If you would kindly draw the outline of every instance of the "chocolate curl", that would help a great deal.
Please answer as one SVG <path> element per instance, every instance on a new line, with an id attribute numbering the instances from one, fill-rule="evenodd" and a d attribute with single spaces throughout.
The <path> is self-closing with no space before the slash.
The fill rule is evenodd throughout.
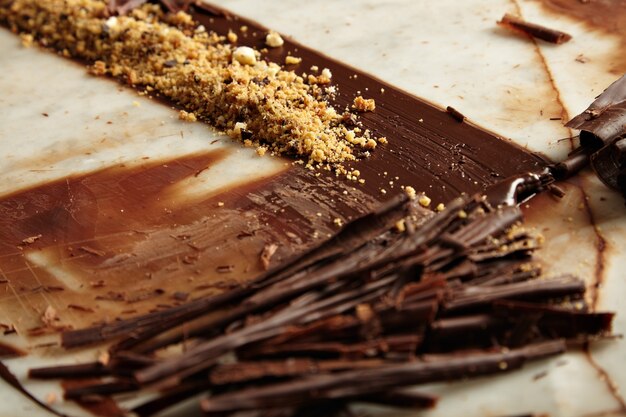
<path id="1" fill-rule="evenodd" d="M 581 146 L 593 152 L 589 158 L 592 167 L 598 176 L 608 187 L 621 192 L 626 197 L 626 139 L 623 138 L 626 134 L 626 74 L 611 85 L 583 112 L 567 123 L 567 127 L 581 130 L 580 137 Z"/>
<path id="2" fill-rule="evenodd" d="M 613 142 L 618 138 L 626 134 L 626 74 L 608 87 L 586 110 L 569 121 L 565 126 L 573 129 L 577 129 L 581 131 L 580 139 L 582 147 L 590 147 L 598 149 Z"/>

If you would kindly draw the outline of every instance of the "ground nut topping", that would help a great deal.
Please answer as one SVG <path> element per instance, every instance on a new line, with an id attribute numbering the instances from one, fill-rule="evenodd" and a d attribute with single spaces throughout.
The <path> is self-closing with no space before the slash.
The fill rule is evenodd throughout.
<path id="1" fill-rule="evenodd" d="M 119 16 L 112 16 L 105 0 L 15 0 L 6 5 L 0 5 L 0 19 L 14 31 L 29 37 L 40 44 L 61 51 L 64 55 L 90 61 L 92 74 L 116 76 L 125 82 L 165 96 L 180 105 L 185 112 L 180 115 L 186 120 L 196 119 L 210 123 L 250 146 L 261 147 L 272 153 L 292 155 L 303 159 L 308 166 L 323 164 L 337 165 L 363 155 L 376 144 L 369 132 L 351 131 L 344 125 L 344 120 L 326 100 L 336 90 L 330 85 L 331 71 L 324 71 L 312 81 L 259 58 L 260 53 L 246 46 L 235 47 L 236 36 L 220 36 L 199 26 L 185 12 L 165 13 L 158 5 L 146 4 Z M 269 32 L 269 44 L 278 45 L 280 35 Z M 288 56 L 285 62 L 290 65 L 301 63 L 300 57 Z"/>
<path id="2" fill-rule="evenodd" d="M 271 31 L 267 34 L 266 39 L 266 45 L 272 48 L 276 48 L 282 46 L 284 43 L 284 41 L 280 34 L 276 33 L 278 32 Z"/>

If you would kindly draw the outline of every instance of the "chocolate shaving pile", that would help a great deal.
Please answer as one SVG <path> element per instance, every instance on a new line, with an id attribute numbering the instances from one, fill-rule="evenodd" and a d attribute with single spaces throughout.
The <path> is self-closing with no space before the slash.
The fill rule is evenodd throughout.
<path id="1" fill-rule="evenodd" d="M 159 395 L 132 410 L 142 416 L 149 416 L 201 392 L 200 408 L 209 416 L 229 416 L 245 410 L 257 415 L 332 415 L 353 401 L 416 408 L 432 407 L 436 401 L 435 397 L 405 390 L 408 386 L 512 371 L 530 360 L 562 353 L 568 348 L 609 334 L 613 315 L 587 310 L 584 282 L 572 276 L 542 277 L 540 268 L 532 263 L 531 254 L 541 239 L 521 226 L 521 211 L 514 205 L 493 206 L 485 196 L 463 197 L 452 201 L 443 212 L 434 214 L 401 195 L 377 210 L 346 225 L 335 237 L 286 264 L 275 267 L 249 285 L 215 296 L 134 318 L 62 334 L 66 348 L 113 340 L 107 361 L 30 370 L 31 378 L 103 378 L 98 381 L 66 388 L 66 398 L 80 400 L 159 387 Z"/>
<path id="2" fill-rule="evenodd" d="M 581 149 L 578 154 L 588 157 L 592 167 L 602 181 L 612 189 L 620 191 L 626 198 L 626 74 L 611 85 L 583 112 L 568 122 L 566 126 L 581 131 L 580 136 Z"/>

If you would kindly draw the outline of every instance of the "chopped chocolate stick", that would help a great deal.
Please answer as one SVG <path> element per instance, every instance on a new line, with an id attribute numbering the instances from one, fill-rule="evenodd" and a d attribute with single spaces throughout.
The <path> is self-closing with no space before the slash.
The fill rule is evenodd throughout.
<path id="1" fill-rule="evenodd" d="M 177 379 L 194 374 L 213 365 L 220 356 L 234 349 L 280 334 L 285 330 L 285 326 L 324 318 L 324 314 L 318 313 L 326 308 L 332 308 L 326 316 L 337 314 L 354 307 L 358 304 L 380 296 L 385 292 L 385 285 L 389 285 L 391 279 L 383 279 L 361 287 L 355 290 L 342 293 L 316 303 L 298 308 L 286 309 L 262 322 L 258 322 L 234 332 L 222 335 L 193 347 L 179 356 L 164 361 L 136 372 L 135 379 L 141 384 L 148 384 L 153 383 L 163 378 Z"/>
<path id="2" fill-rule="evenodd" d="M 169 390 L 163 391 L 155 398 L 135 407 L 130 411 L 141 417 L 149 417 L 157 414 L 164 410 L 173 406 L 191 397 L 211 388 L 210 383 L 205 380 L 198 381 L 186 382 Z"/>
<path id="3" fill-rule="evenodd" d="M 240 391 L 207 398 L 200 403 L 204 412 L 229 412 L 281 406 L 302 406 L 323 399 L 339 399 L 365 395 L 391 389 L 426 383 L 444 381 L 462 377 L 470 377 L 504 372 L 519 368 L 528 360 L 550 356 L 562 353 L 566 348 L 564 340 L 529 345 L 523 348 L 502 352 L 468 355 L 430 362 L 411 362 L 395 365 L 388 365 L 373 369 L 342 372 L 330 375 L 319 375 L 298 380 L 244 389 Z"/>
<path id="4" fill-rule="evenodd" d="M 538 315 L 536 326 L 540 331 L 557 337 L 571 339 L 581 335 L 608 335 L 611 331 L 611 325 L 614 313 L 589 313 L 575 309 L 571 309 L 550 305 L 545 305 L 516 301 L 496 301 L 493 305 L 494 315 L 511 320 L 531 314 Z"/>
<path id="5" fill-rule="evenodd" d="M 540 25 L 528 22 L 518 17 L 506 13 L 497 23 L 502 26 L 512 30 L 524 33 L 534 38 L 540 39 L 550 43 L 559 44 L 567 42 L 573 38 L 569 34 Z"/>
<path id="6" fill-rule="evenodd" d="M 383 337 L 368 341 L 356 343 L 324 342 L 296 342 L 275 346 L 267 344 L 263 347 L 254 350 L 254 357 L 260 357 L 269 356 L 273 357 L 288 356 L 302 356 L 314 358 L 327 358 L 336 357 L 350 359 L 358 359 L 383 355 L 387 352 L 414 352 L 422 341 L 422 337 L 417 334 L 403 334 Z"/>
<path id="7" fill-rule="evenodd" d="M 385 361 L 378 359 L 356 360 L 317 360 L 306 358 L 291 358 L 282 360 L 246 362 L 218 366 L 210 372 L 210 382 L 216 385 L 220 385 L 246 382 L 270 377 L 274 378 L 302 376 L 351 369 L 370 369 L 379 367 L 385 364 Z"/>
<path id="8" fill-rule="evenodd" d="M 459 122 L 463 122 L 465 120 L 465 116 L 460 112 L 454 108 L 450 106 L 447 106 L 446 111 L 450 114 L 452 118 Z"/>
<path id="9" fill-rule="evenodd" d="M 395 390 L 379 394 L 370 394 L 358 399 L 359 401 L 394 407 L 408 408 L 412 409 L 427 408 L 432 408 L 436 405 L 438 398 L 434 396 L 414 391 L 404 390 Z"/>
<path id="10" fill-rule="evenodd" d="M 526 281 L 518 283 L 509 284 L 492 287 L 476 286 L 465 286 L 455 293 L 450 301 L 446 302 L 445 307 L 446 311 L 452 311 L 487 304 L 497 300 L 530 298 L 537 299 L 572 297 L 579 297 L 583 295 L 585 291 L 585 283 L 581 280 L 567 275 L 561 277 L 546 279 Z"/>
<path id="11" fill-rule="evenodd" d="M 71 348 L 98 343 L 123 336 L 133 335 L 147 328 L 154 330 L 156 325 L 158 329 L 166 330 L 169 325 L 174 326 L 182 321 L 217 310 L 252 293 L 250 288 L 242 288 L 200 299 L 165 310 L 149 313 L 139 316 L 111 323 L 84 329 L 62 332 L 61 337 L 62 345 L 67 348 Z"/>
<path id="12" fill-rule="evenodd" d="M 583 297 L 584 283 L 569 276 L 538 281 L 539 269 L 527 267 L 529 253 L 538 246 L 536 237 L 520 227 L 521 213 L 515 204 L 553 181 L 549 173 L 531 174 L 507 181 L 503 187 L 490 190 L 493 196 L 505 196 L 495 207 L 488 196 L 463 197 L 450 202 L 444 211 L 427 217 L 418 227 L 408 227 L 402 234 L 392 230 L 399 218 L 409 224 L 417 204 L 402 197 L 391 201 L 380 209 L 350 223 L 325 244 L 270 270 L 247 286 L 138 319 L 92 328 L 80 342 L 124 336 L 110 351 L 111 379 L 67 392 L 71 398 L 137 390 L 148 386 L 169 387 L 163 394 L 145 405 L 144 413 L 158 412 L 170 401 L 179 401 L 206 388 L 216 396 L 205 401 L 205 410 L 210 416 L 252 409 L 229 401 L 251 393 L 259 411 L 290 413 L 324 402 L 340 405 L 350 401 L 375 399 L 416 381 L 437 381 L 493 372 L 520 366 L 526 358 L 518 353 L 510 357 L 489 357 L 502 352 L 468 353 L 467 349 L 529 344 L 534 359 L 546 347 L 559 352 L 564 346 L 532 344 L 562 335 L 585 338 L 606 333 L 612 315 L 593 317 L 582 310 L 570 328 L 565 324 L 572 316 L 536 310 L 530 313 L 516 304 L 493 307 L 497 303 L 522 298 L 532 305 L 554 299 Z M 395 369 L 393 374 L 385 373 L 396 363 L 415 367 L 415 355 L 451 351 L 444 361 L 418 362 L 421 367 L 411 376 Z M 154 360 L 153 352 L 186 340 L 186 350 Z M 212 387 L 199 388 L 191 383 L 210 375 Z M 218 362 L 225 355 L 233 355 L 240 362 L 225 366 Z M 289 404 L 277 403 L 280 393 L 289 394 Z M 451 370 L 443 365 L 455 360 L 462 361 Z M 131 371 L 133 380 L 123 378 Z M 288 380 L 289 387 L 276 380 Z M 363 383 L 360 377 L 373 379 Z M 390 385 L 377 386 L 386 380 Z"/>
<path id="13" fill-rule="evenodd" d="M 594 152 L 593 148 L 581 146 L 570 153 L 567 158 L 551 167 L 551 171 L 557 180 L 563 180 L 572 177 L 589 164 L 589 156 Z"/>
<path id="14" fill-rule="evenodd" d="M 97 383 L 74 387 L 66 388 L 64 395 L 66 399 L 77 399 L 85 397 L 110 395 L 135 391 L 140 387 L 133 381 L 125 380 L 118 380 L 111 382 Z"/>
<path id="15" fill-rule="evenodd" d="M 231 303 L 236 303 L 261 288 L 317 262 L 336 258 L 389 230 L 397 221 L 414 210 L 421 210 L 410 203 L 405 195 L 402 194 L 385 203 L 378 209 L 363 216 L 349 223 L 331 240 L 323 243 L 302 255 L 269 271 L 243 288 L 196 300 L 167 310 L 159 311 L 104 325 L 62 333 L 62 346 L 69 348 L 93 344 L 129 335 L 131 340 L 143 340 L 190 319 L 219 309 Z"/>
<path id="16" fill-rule="evenodd" d="M 29 378 L 38 379 L 58 379 L 81 378 L 88 378 L 104 376 L 111 374 L 111 370 L 101 363 L 99 362 L 92 362 L 74 365 L 63 365 L 30 369 L 28 374 Z"/>

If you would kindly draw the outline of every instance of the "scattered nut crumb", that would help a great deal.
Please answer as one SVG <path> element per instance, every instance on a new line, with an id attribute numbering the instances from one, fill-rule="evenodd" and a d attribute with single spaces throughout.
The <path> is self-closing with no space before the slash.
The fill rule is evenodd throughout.
<path id="1" fill-rule="evenodd" d="M 105 366 L 109 364 L 110 360 L 110 354 L 109 352 L 105 350 L 106 351 L 101 351 L 98 356 L 97 362 Z"/>
<path id="2" fill-rule="evenodd" d="M 183 104 L 185 111 L 252 146 L 265 148 L 273 154 L 289 154 L 301 158 L 308 168 L 324 164 L 332 166 L 357 159 L 361 155 L 367 157 L 377 142 L 370 133 L 355 131 L 351 139 L 347 133 L 355 125 L 348 125 L 326 99 L 337 90 L 333 87 L 320 87 L 330 82 L 333 73 L 325 69 L 311 81 L 283 68 L 278 64 L 259 59 L 259 52 L 246 46 L 236 47 L 223 40 L 234 41 L 236 33 L 221 36 L 195 24 L 188 13 L 167 14 L 156 4 L 143 4 L 127 15 L 111 16 L 103 11 L 106 6 L 102 0 L 67 0 L 55 2 L 55 7 L 44 7 L 35 0 L 20 0 L 12 3 L 14 8 L 1 16 L 7 25 L 25 33 L 24 39 L 27 43 L 31 40 L 53 47 L 62 54 L 95 63 L 88 68 L 92 74 L 112 76 L 129 84 L 144 86 L 145 90 Z M 300 57 L 287 56 L 285 64 L 301 63 Z M 259 110 L 243 114 L 240 110 L 246 108 Z M 235 128 L 236 123 L 245 123 L 246 129 Z M 154 51 L 147 60 L 142 51 Z M 241 26 L 239 34 L 246 33 L 247 27 Z M 263 146 L 257 138 L 263 138 Z"/>
<path id="3" fill-rule="evenodd" d="M 276 32 L 272 31 L 270 31 L 266 36 L 265 42 L 268 47 L 274 48 L 281 47 L 284 43 L 284 41 L 280 34 Z"/>
<path id="4" fill-rule="evenodd" d="M 57 394 L 53 392 L 49 392 L 45 397 L 45 403 L 49 405 L 52 405 L 56 403 L 58 399 Z"/>
<path id="5" fill-rule="evenodd" d="M 343 224 L 342 220 L 339 218 L 335 218 L 333 221 L 333 222 L 336 226 L 341 227 Z"/>
<path id="6" fill-rule="evenodd" d="M 32 34 L 21 34 L 20 36 L 22 45 L 27 48 L 31 47 L 32 46 L 34 42 L 34 38 Z"/>
<path id="7" fill-rule="evenodd" d="M 301 58 L 289 55 L 285 57 L 285 64 L 288 65 L 295 65 L 299 64 L 302 60 Z"/>
<path id="8" fill-rule="evenodd" d="M 256 148 L 256 153 L 260 156 L 264 156 L 266 154 L 267 150 L 267 148 L 263 146 L 260 146 Z"/>
<path id="9" fill-rule="evenodd" d="M 54 326 L 54 323 L 58 318 L 56 310 L 50 305 L 48 305 L 41 318 L 42 322 L 46 325 L 52 327 Z"/>
<path id="10" fill-rule="evenodd" d="M 443 203 L 439 203 L 436 207 L 435 210 L 439 212 L 443 211 L 444 209 L 445 211 L 445 205 Z"/>
<path id="11" fill-rule="evenodd" d="M 405 193 L 409 198 L 409 199 L 413 200 L 415 199 L 417 194 L 415 189 L 411 186 L 407 186 L 403 188 Z"/>
<path id="12" fill-rule="evenodd" d="M 225 203 L 220 201 L 220 202 L 217 203 L 218 208 L 219 207 L 223 207 L 225 204 Z"/>
<path id="13" fill-rule="evenodd" d="M 22 243 L 27 244 L 31 244 L 40 239 L 41 239 L 42 235 L 40 234 L 37 235 L 28 237 L 22 240 Z"/>
<path id="14" fill-rule="evenodd" d="M 421 206 L 426 207 L 430 206 L 432 200 L 427 196 L 423 194 L 419 197 L 418 202 Z"/>
<path id="15" fill-rule="evenodd" d="M 228 41 L 232 43 L 236 43 L 238 40 L 238 35 L 231 30 L 229 30 L 227 36 Z"/>
<path id="16" fill-rule="evenodd" d="M 254 49 L 246 46 L 241 46 L 236 48 L 233 52 L 232 57 L 233 55 L 233 60 L 238 62 L 243 65 L 254 65 L 256 62 L 256 57 Z"/>
<path id="17" fill-rule="evenodd" d="M 266 244 L 263 249 L 260 256 L 260 259 L 263 266 L 264 270 L 268 270 L 269 269 L 272 256 L 274 255 L 278 248 L 278 245 L 277 245 L 273 243 L 271 244 Z"/>
<path id="18" fill-rule="evenodd" d="M 188 112 L 184 110 L 180 110 L 179 113 L 179 119 L 185 121 L 189 122 L 193 122 L 197 121 L 196 115 L 194 113 Z"/>
<path id="19" fill-rule="evenodd" d="M 405 219 L 400 219 L 402 220 L 398 220 L 395 224 L 395 230 L 401 233 L 405 231 L 406 229 Z"/>
<path id="20" fill-rule="evenodd" d="M 354 108 L 359 111 L 363 112 L 367 112 L 374 111 L 375 109 L 375 100 L 373 99 L 365 99 L 361 96 L 358 96 L 354 99 L 353 104 L 353 108 Z"/>
<path id="21" fill-rule="evenodd" d="M 324 68 L 321 73 L 321 76 L 326 78 L 328 79 L 332 79 L 332 73 L 328 68 Z"/>

